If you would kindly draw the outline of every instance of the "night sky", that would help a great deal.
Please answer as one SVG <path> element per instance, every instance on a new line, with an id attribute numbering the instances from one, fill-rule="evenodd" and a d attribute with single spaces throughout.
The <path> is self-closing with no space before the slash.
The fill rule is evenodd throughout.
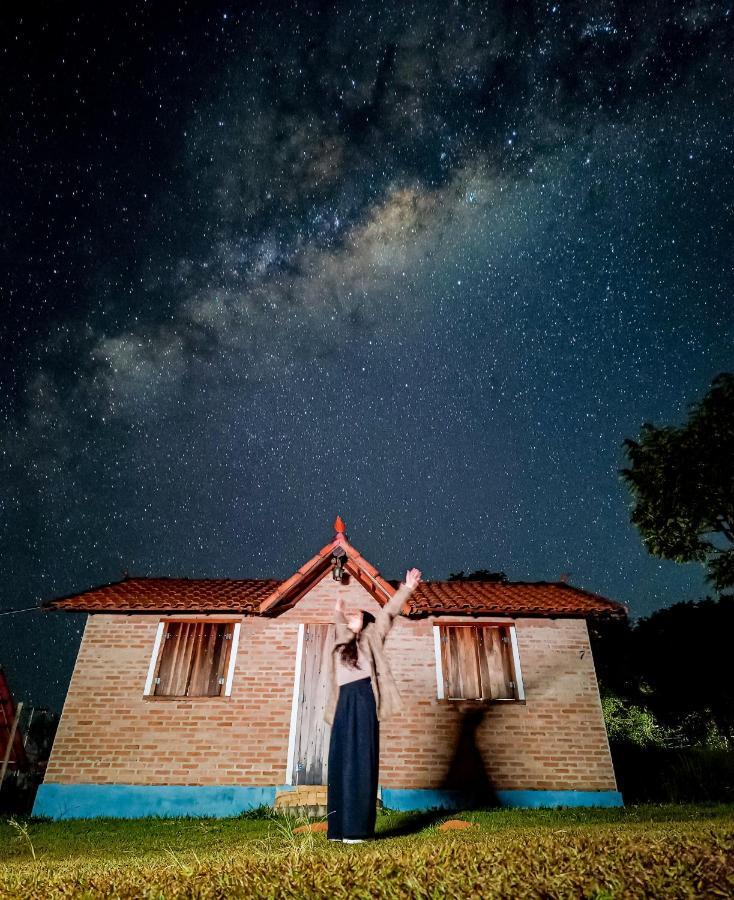
<path id="1" fill-rule="evenodd" d="M 629 520 L 630 498 L 620 478 L 623 438 L 637 436 L 642 422 L 678 423 L 718 372 L 734 368 L 734 4 L 730 2 L 381 3 L 126 3 L 27 3 L 0 13 L 0 71 L 3 135 L 0 145 L 1 610 L 17 609 L 130 575 L 286 578 L 332 537 L 333 518 L 340 513 L 353 544 L 390 579 L 416 564 L 428 580 L 478 568 L 503 569 L 512 580 L 555 580 L 565 571 L 572 583 L 629 604 L 633 617 L 708 593 L 701 566 L 665 563 L 648 556 Z M 0 656 L 18 700 L 61 707 L 85 618 L 32 611 L 0 616 Z"/>

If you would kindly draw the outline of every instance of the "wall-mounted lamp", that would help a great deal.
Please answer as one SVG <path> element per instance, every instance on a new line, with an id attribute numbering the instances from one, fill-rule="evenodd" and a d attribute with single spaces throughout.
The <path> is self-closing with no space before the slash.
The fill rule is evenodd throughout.
<path id="1" fill-rule="evenodd" d="M 347 553 L 340 547 L 336 547 L 331 556 L 332 570 L 332 576 L 334 580 L 342 582 L 345 571 L 345 566 L 347 558 Z"/>

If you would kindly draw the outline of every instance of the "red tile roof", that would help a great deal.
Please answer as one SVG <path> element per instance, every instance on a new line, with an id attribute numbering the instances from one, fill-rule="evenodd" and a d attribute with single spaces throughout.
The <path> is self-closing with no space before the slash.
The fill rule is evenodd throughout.
<path id="1" fill-rule="evenodd" d="M 203 579 L 134 577 L 67 597 L 49 601 L 43 604 L 45 609 L 94 612 L 160 612 L 171 611 L 260 613 L 261 603 L 267 609 L 271 605 L 268 601 L 282 597 L 282 588 L 291 580 L 263 579 Z M 408 613 L 412 615 L 441 614 L 482 614 L 548 616 L 625 616 L 625 607 L 621 604 L 561 582 L 527 582 L 423 581 L 408 601 Z M 394 590 L 400 582 L 392 580 L 386 583 Z"/>
<path id="2" fill-rule="evenodd" d="M 409 614 L 495 614 L 522 615 L 621 616 L 627 615 L 625 607 L 619 603 L 562 582 L 520 582 L 439 581 L 433 582 L 421 582 L 408 601 Z"/>
<path id="3" fill-rule="evenodd" d="M 262 600 L 272 594 L 282 582 L 275 579 L 201 579 L 132 577 L 122 581 L 90 589 L 81 593 L 43 603 L 44 609 L 61 609 L 75 611 L 119 612 L 130 611 L 142 612 L 177 611 L 224 611 L 253 613 L 257 611 Z"/>

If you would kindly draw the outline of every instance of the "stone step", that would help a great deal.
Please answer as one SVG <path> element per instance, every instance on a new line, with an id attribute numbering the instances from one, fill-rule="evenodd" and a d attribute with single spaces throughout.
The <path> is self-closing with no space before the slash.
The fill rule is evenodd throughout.
<path id="1" fill-rule="evenodd" d="M 327 785 L 299 785 L 290 790 L 280 791 L 276 793 L 274 809 L 282 812 L 306 816 L 310 818 L 319 818 L 327 816 Z M 377 809 L 381 808 L 382 804 L 381 799 L 377 798 Z"/>
<path id="2" fill-rule="evenodd" d="M 309 805 L 318 804 L 325 805 L 327 797 L 327 787 L 324 785 L 300 785 L 290 790 L 280 791 L 276 793 L 275 804 L 275 808 L 303 805 Z"/>

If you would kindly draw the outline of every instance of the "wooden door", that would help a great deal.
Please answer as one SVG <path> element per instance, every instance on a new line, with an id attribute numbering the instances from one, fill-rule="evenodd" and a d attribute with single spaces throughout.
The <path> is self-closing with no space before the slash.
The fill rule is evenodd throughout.
<path id="1" fill-rule="evenodd" d="M 324 654 L 333 639 L 333 624 L 304 624 L 300 679 L 298 687 L 298 703 L 292 778 L 292 784 L 326 784 L 330 727 L 323 718 L 327 694 L 325 663 L 328 657 Z"/>

